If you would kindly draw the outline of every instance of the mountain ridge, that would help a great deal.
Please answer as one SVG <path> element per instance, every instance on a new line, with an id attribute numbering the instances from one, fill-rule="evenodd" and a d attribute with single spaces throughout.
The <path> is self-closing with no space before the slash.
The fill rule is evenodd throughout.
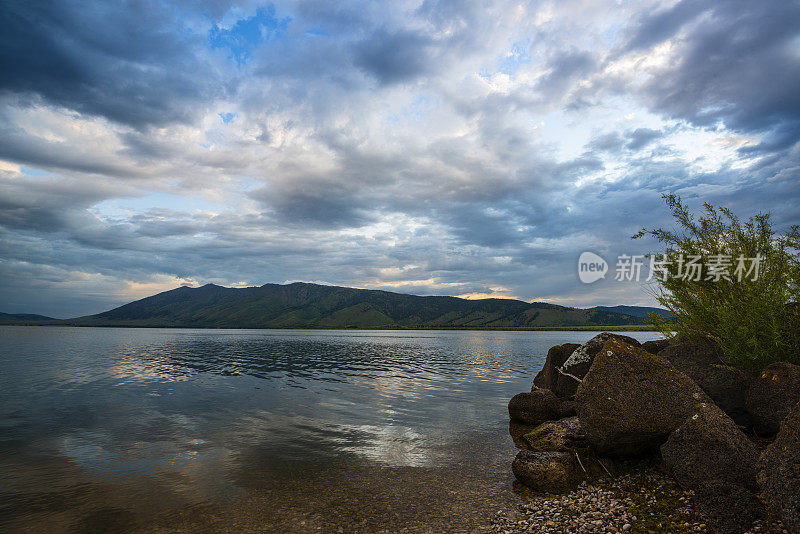
<path id="1" fill-rule="evenodd" d="M 451 296 L 420 296 L 384 291 L 296 282 L 289 284 L 270 284 L 241 288 L 231 288 L 210 284 L 194 288 L 184 286 L 153 295 L 98 314 L 59 321 L 60 324 L 79 326 L 127 326 L 215 328 L 497 328 L 628 326 L 648 324 L 643 317 L 601 310 L 571 308 L 549 303 L 501 299 L 469 300 Z"/>
<path id="2" fill-rule="evenodd" d="M 595 306 L 587 309 L 591 310 L 608 311 L 617 313 L 621 313 L 638 317 L 647 318 L 648 313 L 653 313 L 666 318 L 673 317 L 672 313 L 665 309 L 654 307 L 637 306 L 619 305 L 614 306 Z"/>
<path id="3" fill-rule="evenodd" d="M 0 312 L 0 324 L 14 324 L 28 322 L 49 322 L 58 321 L 58 319 L 38 314 L 26 314 L 6 313 Z"/>

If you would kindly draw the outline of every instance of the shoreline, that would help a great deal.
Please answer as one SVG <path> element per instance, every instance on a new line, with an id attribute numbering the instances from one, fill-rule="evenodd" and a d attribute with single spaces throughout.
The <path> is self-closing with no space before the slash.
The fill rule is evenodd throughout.
<path id="1" fill-rule="evenodd" d="M 533 532 L 548 534 L 616 533 L 647 534 L 651 533 L 668 534 L 678 533 L 683 534 L 718 532 L 698 511 L 695 492 L 683 489 L 664 472 L 656 458 L 650 457 L 627 461 L 620 471 L 612 476 L 584 482 L 574 490 L 563 495 L 529 492 L 519 493 L 520 502 L 515 506 L 499 510 L 491 520 L 489 531 L 494 534 L 525 534 Z M 776 517 L 769 515 L 763 519 L 757 519 L 745 534 L 788 534 L 785 525 Z"/>
<path id="2" fill-rule="evenodd" d="M 566 343 L 552 347 L 529 392 L 517 393 L 509 402 L 510 429 L 518 452 L 510 467 L 518 483 L 532 490 L 533 496 L 513 513 L 498 513 L 493 522 L 494 532 L 509 534 L 535 531 L 544 533 L 631 532 L 641 534 L 707 532 L 780 533 L 796 532 L 796 471 L 792 471 L 796 456 L 797 396 L 800 368 L 787 362 L 769 363 L 759 375 L 750 375 L 730 365 L 719 345 L 648 341 L 643 344 L 629 336 L 602 333 L 584 344 Z"/>
<path id="3" fill-rule="evenodd" d="M 227 327 L 175 325 L 94 324 L 52 323 L 14 322 L 16 323 L 0 323 L 0 326 L 33 326 L 91 328 L 132 328 L 155 329 L 187 329 L 210 330 L 301 330 L 336 331 L 441 331 L 579 331 L 598 332 L 609 331 L 632 332 L 660 332 L 660 330 L 648 325 L 603 325 L 569 326 L 508 327 L 413 327 L 393 326 L 371 327 L 343 327 L 339 328 L 307 326 L 289 327 Z"/>

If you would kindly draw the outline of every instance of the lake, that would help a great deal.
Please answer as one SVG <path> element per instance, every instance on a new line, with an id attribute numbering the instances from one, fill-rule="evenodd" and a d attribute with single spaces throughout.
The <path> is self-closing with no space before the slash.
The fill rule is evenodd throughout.
<path id="1" fill-rule="evenodd" d="M 516 451 L 509 435 L 507 401 L 517 392 L 528 391 L 551 346 L 567 342 L 585 342 L 594 332 L 233 330 L 24 327 L 0 326 L 0 532 L 470 532 L 488 523 L 495 511 L 516 499 L 510 465 Z M 626 333 L 642 341 L 657 338 L 656 333 Z"/>

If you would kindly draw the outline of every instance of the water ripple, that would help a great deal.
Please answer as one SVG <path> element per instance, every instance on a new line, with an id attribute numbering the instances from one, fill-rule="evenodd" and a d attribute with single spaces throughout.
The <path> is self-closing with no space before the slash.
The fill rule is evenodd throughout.
<path id="1" fill-rule="evenodd" d="M 491 449 L 484 438 L 507 431 L 507 398 L 526 389 L 543 362 L 548 348 L 556 343 L 585 341 L 593 334 L 584 332 L 505 332 L 269 331 L 0 327 L 0 503 L 0 523 L 35 519 L 50 525 L 69 520 L 71 512 L 97 502 L 129 514 L 142 498 L 152 507 L 189 506 L 211 499 L 231 498 L 264 473 L 289 473 L 299 462 L 341 466 L 354 462 L 387 467 L 430 468 L 464 464 L 464 449 Z"/>

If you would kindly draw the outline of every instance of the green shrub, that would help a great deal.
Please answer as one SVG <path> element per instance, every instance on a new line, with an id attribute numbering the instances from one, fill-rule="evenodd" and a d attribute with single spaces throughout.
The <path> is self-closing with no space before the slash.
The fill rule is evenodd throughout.
<path id="1" fill-rule="evenodd" d="M 643 229 L 632 238 L 651 236 L 666 246 L 663 253 L 672 263 L 663 265 L 659 275 L 656 296 L 660 303 L 675 315 L 669 320 L 651 316 L 650 320 L 666 335 L 684 342 L 716 342 L 724 349 L 730 364 L 752 373 L 758 372 L 767 364 L 777 361 L 800 363 L 800 309 L 791 303 L 800 301 L 800 229 L 794 225 L 786 235 L 775 236 L 769 214 L 759 214 L 742 223 L 728 208 L 717 208 L 705 203 L 703 213 L 696 218 L 676 194 L 663 195 L 667 205 L 679 226 L 679 231 Z M 679 264 L 681 258 L 700 257 L 695 263 L 703 265 L 688 278 L 684 276 L 688 271 L 686 262 Z M 730 257 L 727 280 L 719 275 L 723 268 L 711 269 L 708 264 L 715 262 L 720 266 Z M 737 267 L 754 268 L 757 262 L 758 272 L 752 271 L 748 277 L 743 269 L 737 273 Z M 758 262 L 744 261 L 756 257 L 763 258 Z"/>

